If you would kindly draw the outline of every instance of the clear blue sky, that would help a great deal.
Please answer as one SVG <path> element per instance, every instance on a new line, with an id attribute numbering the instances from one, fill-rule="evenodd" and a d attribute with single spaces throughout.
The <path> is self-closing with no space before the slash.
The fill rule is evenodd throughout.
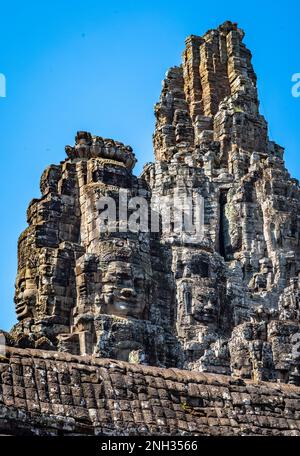
<path id="1" fill-rule="evenodd" d="M 26 227 L 26 210 L 30 199 L 39 196 L 39 177 L 46 166 L 64 159 L 64 145 L 72 143 L 76 130 L 88 130 L 95 134 L 120 140 L 133 146 L 139 160 L 136 172 L 140 171 L 143 163 L 152 160 L 152 134 L 154 126 L 153 106 L 160 94 L 161 82 L 168 67 L 179 64 L 186 35 L 201 34 L 227 20 L 236 21 L 246 32 L 245 42 L 252 51 L 261 100 L 261 110 L 269 122 L 271 137 L 286 148 L 286 159 L 289 170 L 295 177 L 300 178 L 299 160 L 300 131 L 299 126 L 300 98 L 291 97 L 291 74 L 300 72 L 299 4 L 268 1 L 187 1 L 138 1 L 46 0 L 1 2 L 0 53 L 0 73 L 5 74 L 7 81 L 7 98 L 0 98 L 1 166 L 1 193 L 0 328 L 8 330 L 15 321 L 13 299 L 18 234 Z"/>

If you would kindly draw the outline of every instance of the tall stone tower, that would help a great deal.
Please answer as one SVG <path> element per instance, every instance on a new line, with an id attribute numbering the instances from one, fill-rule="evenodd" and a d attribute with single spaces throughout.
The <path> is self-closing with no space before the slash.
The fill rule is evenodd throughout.
<path id="1" fill-rule="evenodd" d="M 299 304 L 300 264 L 299 223 L 300 203 L 299 183 L 290 176 L 284 165 L 282 147 L 269 140 L 266 121 L 259 112 L 256 78 L 251 62 L 251 54 L 243 42 L 244 33 L 234 23 L 226 22 L 217 29 L 209 31 L 203 37 L 193 36 L 187 37 L 182 66 L 169 69 L 167 73 L 159 103 L 155 106 L 156 126 L 154 137 L 155 163 L 147 164 L 139 179 L 131 173 L 136 160 L 130 147 L 83 132 L 77 133 L 75 147 L 66 147 L 67 159 L 57 166 L 52 165 L 44 173 L 41 180 L 42 197 L 31 202 L 28 211 L 28 227 L 19 239 L 19 260 L 15 302 L 19 322 L 11 332 L 11 343 L 20 347 L 32 347 L 113 358 L 137 363 L 187 369 L 264 380 L 278 380 L 300 385 L 300 311 Z M 120 229 L 123 219 L 119 216 L 115 233 L 100 230 L 99 199 L 110 196 L 120 206 L 120 190 L 129 198 L 142 198 L 149 204 L 154 200 L 201 196 L 204 203 L 203 235 L 196 243 L 175 228 L 174 213 L 168 230 L 132 232 Z"/>
<path id="2" fill-rule="evenodd" d="M 248 377 L 299 381 L 299 258 L 299 183 L 291 178 L 284 166 L 282 148 L 269 140 L 266 120 L 260 115 L 255 75 L 251 62 L 251 53 L 243 43 L 244 33 L 234 23 L 226 22 L 217 29 L 208 32 L 202 37 L 193 36 L 187 37 L 182 66 L 171 68 L 167 73 L 160 100 L 155 109 L 157 122 L 154 137 L 156 163 L 149 168 L 148 175 L 153 193 L 162 194 L 166 192 L 200 190 L 205 199 L 205 236 L 203 242 L 193 248 L 176 241 L 172 247 L 172 269 L 176 284 L 177 334 L 184 351 L 184 366 L 188 368 Z"/>

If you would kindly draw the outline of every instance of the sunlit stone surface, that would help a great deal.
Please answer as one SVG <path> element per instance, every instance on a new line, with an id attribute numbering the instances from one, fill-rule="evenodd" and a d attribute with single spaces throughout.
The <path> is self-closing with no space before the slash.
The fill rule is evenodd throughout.
<path id="1" fill-rule="evenodd" d="M 99 357 L 163 367 L 173 367 L 258 380 L 278 381 L 300 385 L 299 273 L 300 269 L 299 224 L 300 202 L 299 183 L 289 175 L 284 165 L 282 147 L 269 140 L 266 120 L 260 115 L 255 75 L 251 62 L 251 53 L 243 43 L 243 33 L 234 23 L 226 22 L 217 29 L 207 32 L 203 37 L 191 36 L 187 39 L 182 64 L 167 71 L 159 103 L 155 106 L 156 124 L 154 139 L 155 163 L 146 164 L 139 179 L 131 173 L 136 161 L 131 148 L 115 141 L 93 136 L 86 132 L 78 132 L 74 147 L 66 146 L 67 159 L 46 169 L 41 179 L 42 198 L 31 201 L 28 211 L 28 227 L 19 239 L 19 260 L 15 300 L 18 323 L 7 338 L 10 345 L 67 352 L 76 355 L 94 354 Z M 175 230 L 155 232 L 100 232 L 99 200 L 107 195 L 118 201 L 120 189 L 127 190 L 127 198 L 144 197 L 149 203 L 153 197 L 200 194 L 204 199 L 204 238 L 193 244 Z"/>

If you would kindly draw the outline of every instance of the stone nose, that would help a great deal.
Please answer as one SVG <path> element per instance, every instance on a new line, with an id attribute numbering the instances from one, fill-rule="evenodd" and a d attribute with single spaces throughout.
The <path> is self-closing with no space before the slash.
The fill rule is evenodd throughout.
<path id="1" fill-rule="evenodd" d="M 125 298 L 131 298 L 136 296 L 136 295 L 135 291 L 131 288 L 123 288 L 121 291 L 121 296 Z"/>

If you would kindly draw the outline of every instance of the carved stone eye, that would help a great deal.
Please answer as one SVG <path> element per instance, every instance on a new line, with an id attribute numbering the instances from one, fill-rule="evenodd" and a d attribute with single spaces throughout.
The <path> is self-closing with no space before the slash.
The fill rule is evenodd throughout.
<path id="1" fill-rule="evenodd" d="M 119 247 L 124 247 L 125 244 L 124 241 L 116 241 L 116 246 Z"/>
<path id="2" fill-rule="evenodd" d="M 22 293 L 23 292 L 24 292 L 26 288 L 26 282 L 23 278 L 19 283 L 18 287 Z"/>
<path id="3" fill-rule="evenodd" d="M 140 250 L 143 252 L 148 252 L 148 247 L 147 243 L 144 242 L 140 244 Z"/>

